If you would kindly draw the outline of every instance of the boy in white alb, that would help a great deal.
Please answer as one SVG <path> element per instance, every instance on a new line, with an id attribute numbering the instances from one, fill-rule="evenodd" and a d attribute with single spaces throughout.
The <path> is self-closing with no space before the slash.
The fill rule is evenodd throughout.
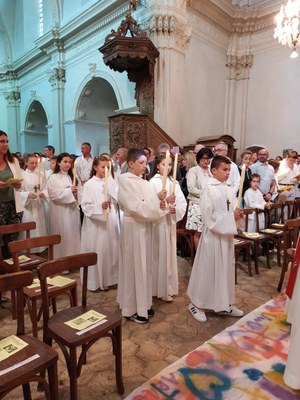
<path id="1" fill-rule="evenodd" d="M 243 211 L 235 207 L 235 199 L 234 194 L 230 188 L 225 184 L 229 176 L 231 163 L 227 157 L 221 156 L 216 156 L 212 159 L 211 166 L 211 170 L 213 177 L 208 180 L 208 184 L 203 190 L 200 203 L 204 225 L 203 230 L 197 250 L 188 286 L 187 293 L 190 298 L 191 302 L 189 306 L 189 310 L 194 318 L 202 323 L 208 320 L 203 309 L 210 309 L 216 312 L 220 315 L 225 315 L 237 317 L 241 317 L 245 313 L 232 305 L 235 298 L 235 271 L 234 248 L 234 236 L 237 232 L 235 221 L 243 217 Z"/>
<path id="2" fill-rule="evenodd" d="M 129 149 L 127 157 L 127 161 L 130 172 L 125 173 L 120 176 L 119 181 L 118 201 L 121 209 L 124 213 L 123 221 L 121 231 L 119 261 L 119 279 L 117 300 L 122 311 L 122 315 L 135 322 L 140 323 L 144 323 L 148 322 L 148 318 L 154 314 L 152 307 L 151 255 L 152 249 L 152 229 L 151 222 L 164 217 L 163 209 L 165 204 L 161 201 L 165 198 L 165 192 L 157 195 L 152 185 L 147 181 L 142 178 L 146 170 L 147 160 L 145 153 L 141 150 L 135 149 Z"/>

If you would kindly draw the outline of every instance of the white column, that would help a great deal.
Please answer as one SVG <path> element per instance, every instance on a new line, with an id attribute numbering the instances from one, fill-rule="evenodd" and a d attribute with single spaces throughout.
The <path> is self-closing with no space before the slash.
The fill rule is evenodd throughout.
<path id="1" fill-rule="evenodd" d="M 10 150 L 13 152 L 20 151 L 19 135 L 20 129 L 20 106 L 19 106 L 21 99 L 19 91 L 6 92 L 4 96 L 7 101 L 7 116 L 8 126 L 7 133 L 9 138 L 10 144 Z"/>

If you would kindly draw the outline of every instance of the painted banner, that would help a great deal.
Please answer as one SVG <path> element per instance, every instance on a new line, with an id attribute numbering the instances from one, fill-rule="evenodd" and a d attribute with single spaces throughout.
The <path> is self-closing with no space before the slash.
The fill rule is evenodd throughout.
<path id="1" fill-rule="evenodd" d="M 300 399 L 300 391 L 294 391 L 284 384 L 283 377 L 289 345 L 290 326 L 286 321 L 286 314 L 284 313 L 285 295 L 281 294 L 275 298 L 245 316 L 236 323 L 168 367 L 126 397 L 127 400 L 220 400 L 224 399 L 233 400 L 241 399 L 246 400 L 270 400 L 274 399 L 291 400 Z"/>

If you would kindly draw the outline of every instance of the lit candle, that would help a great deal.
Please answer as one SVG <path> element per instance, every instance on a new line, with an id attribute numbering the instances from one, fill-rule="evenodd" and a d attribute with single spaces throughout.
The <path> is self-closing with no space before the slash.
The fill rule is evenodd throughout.
<path id="1" fill-rule="evenodd" d="M 38 190 L 40 190 L 40 158 L 38 158 Z"/>
<path id="2" fill-rule="evenodd" d="M 246 165 L 244 164 L 243 163 L 242 168 L 240 180 L 240 185 L 238 194 L 238 198 L 237 207 L 240 208 L 241 206 L 241 202 L 243 187 L 244 181 L 245 179 Z"/>
<path id="3" fill-rule="evenodd" d="M 166 154 L 164 169 L 163 173 L 162 190 L 166 190 L 166 184 L 167 180 L 168 170 L 170 155 L 169 151 L 167 151 Z"/>
<path id="4" fill-rule="evenodd" d="M 173 179 L 172 186 L 171 195 L 174 195 L 175 193 L 176 179 L 177 171 L 178 157 L 178 153 L 175 153 L 175 156 L 173 168 Z"/>
<path id="5" fill-rule="evenodd" d="M 43 158 L 43 173 L 45 183 L 46 181 L 46 169 L 45 164 L 46 160 L 47 159 Z"/>
<path id="6" fill-rule="evenodd" d="M 84 157 L 82 157 L 81 172 L 81 180 L 84 181 Z"/>
<path id="7" fill-rule="evenodd" d="M 109 167 L 105 166 L 105 170 L 104 185 L 104 201 L 107 202 L 108 200 L 108 168 Z M 105 214 L 105 219 L 107 219 L 108 214 L 108 210 L 107 208 L 104 210 Z"/>
<path id="8" fill-rule="evenodd" d="M 76 184 L 76 162 L 74 161 L 73 176 L 73 186 L 77 185 Z"/>

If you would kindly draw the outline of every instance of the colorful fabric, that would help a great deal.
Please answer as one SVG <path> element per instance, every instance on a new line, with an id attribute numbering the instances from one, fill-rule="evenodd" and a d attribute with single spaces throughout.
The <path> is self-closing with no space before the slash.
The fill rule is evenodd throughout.
<path id="1" fill-rule="evenodd" d="M 167 400 L 214 400 L 230 399 L 259 400 L 293 400 L 300 399 L 300 391 L 294 391 L 284 384 L 283 377 L 290 340 L 290 326 L 286 321 L 286 316 L 284 312 L 285 298 L 284 293 L 258 308 L 241 319 L 239 321 L 162 371 L 150 380 L 126 397 L 127 400 Z"/>

